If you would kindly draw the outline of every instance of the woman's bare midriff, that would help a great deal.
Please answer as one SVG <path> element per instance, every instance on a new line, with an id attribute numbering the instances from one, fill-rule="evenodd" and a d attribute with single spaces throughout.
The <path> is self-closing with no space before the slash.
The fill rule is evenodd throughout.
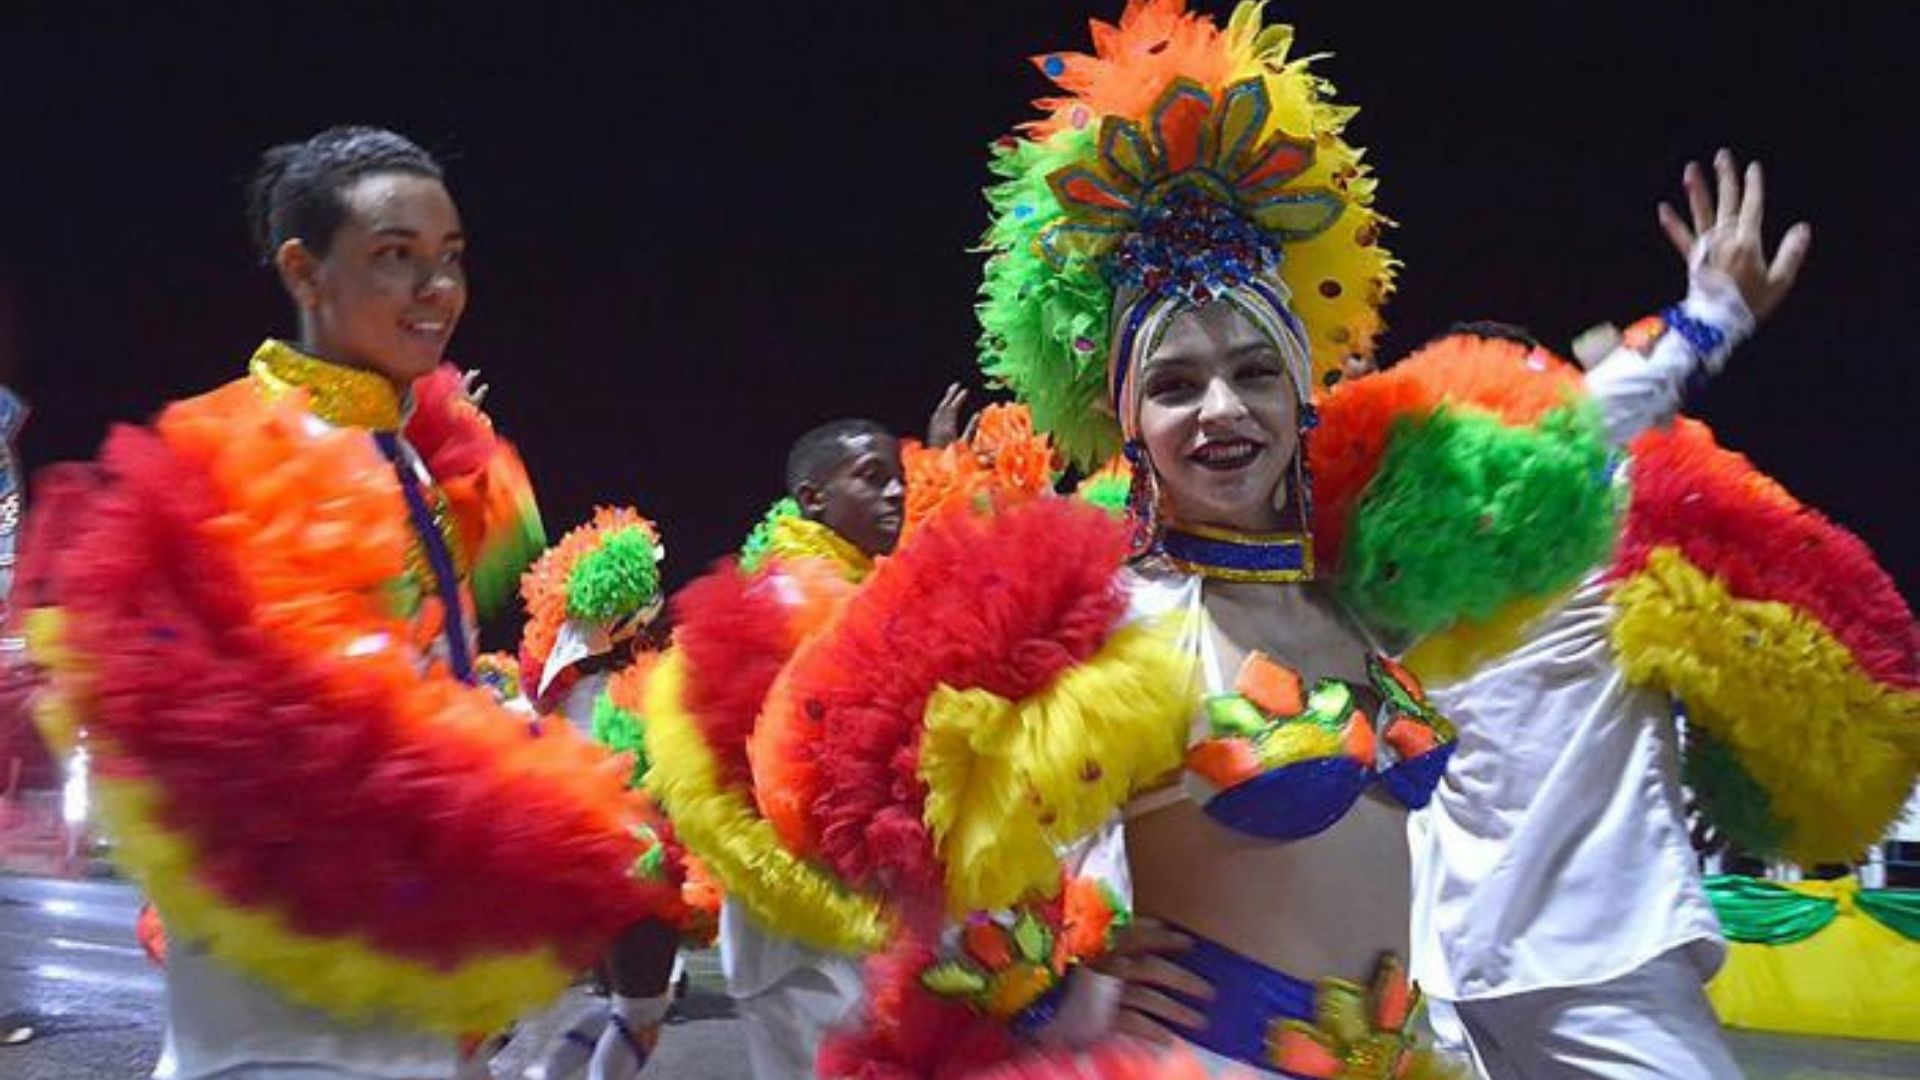
<path id="1" fill-rule="evenodd" d="M 1196 803 L 1186 799 L 1127 821 L 1127 843 L 1139 913 L 1196 933 L 1270 966 L 1308 980 L 1332 974 L 1364 982 L 1382 952 L 1406 955 L 1409 917 L 1409 873 L 1404 808 L 1371 791 L 1342 819 L 1320 835 L 1284 844 L 1235 832 L 1208 819 Z"/>
<path id="2" fill-rule="evenodd" d="M 1404 807 L 1371 787 L 1345 816 L 1322 833 L 1291 842 L 1278 842 L 1236 832 L 1212 821 L 1194 801 L 1185 798 L 1127 821 L 1127 844 L 1139 913 L 1197 933 L 1272 967 L 1309 980 L 1331 975 L 1364 981 L 1383 952 L 1407 952 L 1410 914 L 1410 870 Z M 1234 585 L 1208 581 L 1203 598 L 1223 672 L 1230 675 L 1255 648 L 1300 671 L 1308 679 L 1339 677 L 1361 690 L 1366 684 L 1367 646 L 1328 597 L 1315 586 Z M 1378 703 L 1369 691 L 1362 698 L 1370 713 Z"/>

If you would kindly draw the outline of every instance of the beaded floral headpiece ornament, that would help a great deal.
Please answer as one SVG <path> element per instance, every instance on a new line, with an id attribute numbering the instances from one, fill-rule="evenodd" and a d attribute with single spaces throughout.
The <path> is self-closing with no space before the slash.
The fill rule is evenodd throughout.
<path id="1" fill-rule="evenodd" d="M 1177 0 L 1134 0 L 1116 25 L 1093 22 L 1094 54 L 1048 54 L 1035 61 L 1067 94 L 1038 102 L 1046 116 L 999 144 L 991 167 L 1003 179 L 987 192 L 994 212 L 980 307 L 982 366 L 991 379 L 1010 388 L 1074 463 L 1089 469 L 1125 447 L 1136 465 L 1137 509 L 1152 511 L 1151 475 L 1137 443 L 1138 367 L 1179 313 L 1213 302 L 1234 303 L 1274 344 L 1286 362 L 1304 428 L 1312 425 L 1312 391 L 1337 379 L 1344 358 L 1369 352 L 1395 263 L 1376 241 L 1387 221 L 1371 208 L 1374 185 L 1358 150 L 1340 137 L 1354 110 L 1329 103 L 1330 85 L 1288 55 L 1292 29 L 1261 24 L 1261 4 L 1242 3 L 1223 29 Z M 1142 534 L 1157 533 L 1149 514 Z"/>

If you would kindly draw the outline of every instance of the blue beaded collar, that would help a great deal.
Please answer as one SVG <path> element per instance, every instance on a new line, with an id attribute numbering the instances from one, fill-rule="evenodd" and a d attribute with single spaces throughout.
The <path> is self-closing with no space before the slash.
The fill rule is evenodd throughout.
<path id="1" fill-rule="evenodd" d="M 1224 580 L 1250 582 L 1300 582 L 1314 579 L 1314 563 L 1311 537 L 1295 533 L 1246 533 L 1204 527 L 1168 525 L 1160 539 L 1160 550 L 1173 565 L 1186 572 Z"/>

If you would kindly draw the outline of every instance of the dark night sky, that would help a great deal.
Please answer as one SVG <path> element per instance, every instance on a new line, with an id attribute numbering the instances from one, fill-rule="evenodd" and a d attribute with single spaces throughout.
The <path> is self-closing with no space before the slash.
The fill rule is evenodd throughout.
<path id="1" fill-rule="evenodd" d="M 731 547 L 777 489 L 786 442 L 816 421 L 853 413 L 916 429 L 946 381 L 969 377 L 985 151 L 1046 87 L 1025 56 L 1085 44 L 1084 17 L 1117 15 L 1120 2 L 853 0 L 836 4 L 557 4 L 501 17 L 474 3 L 429 16 L 421 5 L 260 4 L 247 13 L 7 3 L 0 28 L 0 373 L 37 407 L 21 449 L 30 465 L 92 452 L 106 425 L 233 376 L 260 337 L 290 330 L 286 303 L 248 251 L 238 187 L 259 149 L 341 121 L 391 125 L 442 153 L 474 242 L 474 298 L 453 354 L 488 375 L 495 417 L 525 450 L 553 526 L 572 525 L 598 500 L 632 502 L 665 525 L 675 581 Z M 1683 272 L 1654 225 L 1653 202 L 1677 194 L 1681 163 L 1725 143 L 1768 161 L 1775 237 L 1794 216 L 1815 221 L 1815 249 L 1799 290 L 1713 389 L 1704 411 L 1724 439 L 1873 543 L 1912 598 L 1920 581 L 1920 540 L 1908 271 L 1919 248 L 1909 115 L 1920 20 L 1911 4 L 1274 3 L 1351 101 L 1364 107 L 1350 134 L 1371 149 L 1404 268 L 1383 355 L 1393 356 L 1459 317 L 1521 321 L 1560 346 L 1591 321 L 1625 322 L 1679 296 Z"/>

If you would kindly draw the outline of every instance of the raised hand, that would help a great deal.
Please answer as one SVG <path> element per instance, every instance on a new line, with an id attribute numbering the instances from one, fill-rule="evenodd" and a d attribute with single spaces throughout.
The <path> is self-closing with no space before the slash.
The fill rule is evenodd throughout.
<path id="1" fill-rule="evenodd" d="M 1681 256 L 1691 266 L 1697 247 L 1705 264 L 1729 276 L 1757 322 L 1766 319 L 1792 288 L 1812 242 L 1811 225 L 1800 221 L 1787 230 L 1772 258 L 1767 258 L 1763 233 L 1765 196 L 1763 167 L 1757 160 L 1746 165 L 1743 180 L 1737 160 L 1731 152 L 1722 148 L 1714 157 L 1717 193 L 1710 193 L 1703 168 L 1690 161 L 1682 174 L 1691 220 L 1689 225 L 1668 202 L 1658 204 L 1658 222 Z"/>
<path id="2" fill-rule="evenodd" d="M 460 380 L 462 397 L 476 408 L 481 406 L 490 389 L 490 385 L 478 382 L 482 372 L 478 369 L 463 370 Z"/>
<path id="3" fill-rule="evenodd" d="M 969 393 L 960 383 L 952 383 L 946 390 L 928 422 L 926 444 L 930 449 L 940 449 L 958 440 L 961 434 L 960 420 L 966 405 Z"/>

